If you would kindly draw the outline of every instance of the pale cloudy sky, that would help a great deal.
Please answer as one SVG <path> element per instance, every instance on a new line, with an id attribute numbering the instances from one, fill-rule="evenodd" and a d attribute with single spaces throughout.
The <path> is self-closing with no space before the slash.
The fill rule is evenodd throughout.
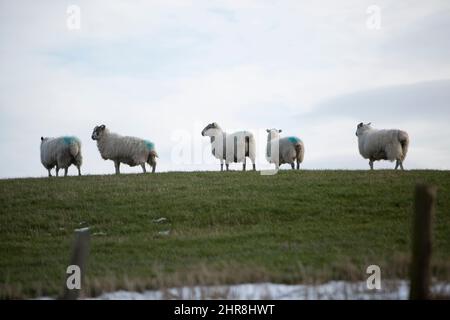
<path id="1" fill-rule="evenodd" d="M 0 177 L 46 176 L 46 171 L 39 162 L 40 136 L 77 135 L 83 142 L 84 165 L 82 170 L 85 174 L 114 173 L 113 162 L 102 160 L 90 136 L 94 125 L 105 124 L 114 132 L 153 140 L 160 155 L 158 171 L 177 170 L 216 170 L 220 167 L 210 153 L 208 141 L 199 134 L 203 126 L 215 120 L 227 131 L 246 129 L 254 131 L 260 152 L 258 167 L 269 168 L 263 157 L 266 128 L 281 128 L 286 135 L 298 135 L 306 145 L 304 168 L 368 169 L 367 161 L 360 157 L 354 132 L 359 121 L 371 122 L 378 128 L 400 128 L 409 132 L 411 140 L 410 152 L 405 162 L 405 168 L 450 169 L 450 1 L 300 1 L 229 0 L 225 1 L 150 0 L 146 1 L 0 1 Z M 67 7 L 75 4 L 81 9 L 81 30 L 70 30 L 67 26 Z M 377 5 L 381 10 L 381 29 L 367 28 L 367 7 Z M 123 166 L 123 172 L 140 172 L 140 168 Z M 390 162 L 375 164 L 379 168 L 394 167 Z"/>

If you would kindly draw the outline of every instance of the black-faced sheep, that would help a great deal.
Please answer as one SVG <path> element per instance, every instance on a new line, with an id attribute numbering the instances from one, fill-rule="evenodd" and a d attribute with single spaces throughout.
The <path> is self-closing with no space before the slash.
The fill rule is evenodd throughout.
<path id="1" fill-rule="evenodd" d="M 152 168 L 152 172 L 155 172 L 156 166 L 156 159 L 157 155 L 154 144 L 152 142 L 135 137 L 125 136 L 110 132 L 103 124 L 95 127 L 92 134 L 92 139 L 97 141 L 97 146 L 101 155 L 104 160 L 110 160 L 114 161 L 116 174 L 120 174 L 120 162 L 132 166 L 141 165 L 143 172 L 146 173 L 145 163 L 148 163 Z"/>
<path id="2" fill-rule="evenodd" d="M 240 131 L 229 134 L 223 131 L 216 122 L 209 124 L 202 130 L 202 136 L 209 136 L 211 141 L 212 153 L 216 158 L 220 160 L 221 171 L 223 171 L 223 164 L 225 163 L 227 172 L 229 169 L 229 164 L 233 162 L 243 162 L 243 171 L 246 171 L 246 157 L 249 157 L 253 165 L 253 170 L 256 170 L 255 158 L 256 152 L 255 140 L 253 134 L 248 131 Z"/>

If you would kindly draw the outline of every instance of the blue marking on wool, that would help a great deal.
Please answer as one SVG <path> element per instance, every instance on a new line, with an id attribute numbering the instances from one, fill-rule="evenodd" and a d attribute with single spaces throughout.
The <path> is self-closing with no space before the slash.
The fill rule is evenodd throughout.
<path id="1" fill-rule="evenodd" d="M 64 136 L 63 139 L 64 143 L 68 145 L 73 143 L 76 142 L 76 138 L 73 136 Z"/>
<path id="2" fill-rule="evenodd" d="M 150 142 L 151 141 L 144 140 L 145 144 L 149 151 L 150 150 L 154 150 L 154 143 Z"/>
<path id="3" fill-rule="evenodd" d="M 292 136 L 290 137 L 288 137 L 288 139 L 291 143 L 295 144 L 301 141 L 300 140 L 300 139 L 296 137 Z"/>

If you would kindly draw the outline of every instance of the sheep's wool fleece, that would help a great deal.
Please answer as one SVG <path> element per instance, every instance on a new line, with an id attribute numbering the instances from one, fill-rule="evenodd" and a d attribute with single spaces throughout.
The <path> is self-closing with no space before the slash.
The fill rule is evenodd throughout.
<path id="1" fill-rule="evenodd" d="M 281 164 L 286 163 L 291 163 L 298 159 L 300 163 L 303 161 L 304 153 L 304 146 L 302 141 L 297 137 L 289 136 L 291 137 L 276 138 L 269 141 L 267 147 L 266 157 L 269 163 L 277 163 Z M 300 153 L 297 156 L 296 145 L 301 145 Z M 279 150 L 279 156 L 277 159 L 277 151 L 275 150 Z"/>
<path id="2" fill-rule="evenodd" d="M 406 132 L 397 129 L 385 130 L 379 130 L 371 128 L 363 132 L 358 138 L 359 149 L 360 153 L 364 158 L 369 159 L 371 158 L 375 160 L 388 160 L 393 161 L 397 159 L 402 160 L 406 157 L 406 150 L 402 146 L 401 139 L 408 141 L 408 136 Z"/>
<path id="3" fill-rule="evenodd" d="M 255 144 L 254 137 L 252 133 L 247 131 L 240 131 L 229 134 L 225 132 L 217 135 L 212 143 L 212 152 L 214 156 L 218 159 L 225 160 L 226 163 L 235 162 L 244 162 L 246 157 L 247 156 L 254 161 L 255 157 Z M 246 143 L 246 139 L 248 139 L 248 144 Z"/>
<path id="4" fill-rule="evenodd" d="M 72 164 L 81 165 L 82 161 L 81 152 L 81 141 L 77 137 L 71 136 L 62 136 L 64 137 L 52 138 L 45 138 L 41 143 L 41 162 L 48 170 L 58 165 L 59 168 L 68 168 Z"/>
<path id="5" fill-rule="evenodd" d="M 97 143 L 98 148 L 103 159 L 108 160 L 115 160 L 133 166 L 145 163 L 148 159 L 151 152 L 155 150 L 154 144 L 152 142 L 135 137 L 123 136 L 110 132 L 106 129 L 104 135 Z"/>

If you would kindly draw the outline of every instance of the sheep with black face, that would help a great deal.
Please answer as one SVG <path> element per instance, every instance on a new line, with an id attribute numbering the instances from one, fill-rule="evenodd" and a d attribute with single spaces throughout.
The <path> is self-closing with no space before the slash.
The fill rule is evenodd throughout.
<path id="1" fill-rule="evenodd" d="M 255 159 L 256 151 L 255 140 L 253 134 L 248 131 L 240 131 L 229 134 L 223 131 L 219 125 L 215 122 L 207 125 L 201 132 L 202 136 L 209 136 L 210 138 L 213 156 L 220 160 L 221 171 L 223 171 L 223 164 L 225 163 L 227 172 L 229 169 L 229 164 L 235 162 L 233 163 L 243 162 L 243 171 L 246 171 L 246 158 L 248 157 L 252 162 L 254 172 L 256 169 Z"/>
<path id="2" fill-rule="evenodd" d="M 152 172 L 155 172 L 156 166 L 156 159 L 157 155 L 154 144 L 152 142 L 135 137 L 127 136 L 122 136 L 118 134 L 110 132 L 103 124 L 95 127 L 92 134 L 92 139 L 96 141 L 99 152 L 104 160 L 112 160 L 115 165 L 115 173 L 120 175 L 120 164 L 123 163 L 132 167 L 137 165 L 141 166 L 144 173 L 146 173 L 145 163 L 148 163 L 152 168 Z"/>

